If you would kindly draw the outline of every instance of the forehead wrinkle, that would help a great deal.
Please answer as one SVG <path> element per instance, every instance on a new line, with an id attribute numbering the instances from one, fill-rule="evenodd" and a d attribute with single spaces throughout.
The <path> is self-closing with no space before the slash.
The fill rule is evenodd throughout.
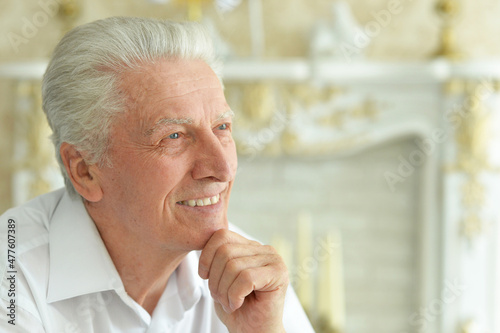
<path id="1" fill-rule="evenodd" d="M 175 89 L 171 89 L 174 90 L 175 95 L 169 95 L 166 97 L 162 99 L 165 100 L 181 97 L 182 97 L 189 94 L 201 91 L 208 89 L 221 89 L 221 87 L 201 87 L 196 89 L 185 91 L 182 93 L 176 92 Z"/>

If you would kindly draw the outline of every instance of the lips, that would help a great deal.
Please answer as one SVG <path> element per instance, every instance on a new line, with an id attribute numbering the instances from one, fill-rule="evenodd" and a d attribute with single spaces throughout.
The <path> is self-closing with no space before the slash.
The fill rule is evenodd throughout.
<path id="1" fill-rule="evenodd" d="M 209 197 L 196 199 L 192 199 L 176 202 L 179 204 L 192 207 L 200 207 L 213 205 L 219 202 L 220 198 L 220 192 L 219 194 Z"/>

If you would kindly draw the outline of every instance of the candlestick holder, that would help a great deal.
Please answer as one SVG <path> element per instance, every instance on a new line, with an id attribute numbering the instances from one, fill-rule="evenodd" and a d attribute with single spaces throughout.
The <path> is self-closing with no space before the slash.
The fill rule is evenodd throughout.
<path id="1" fill-rule="evenodd" d="M 460 11 L 460 7 L 456 0 L 439 0 L 436 4 L 435 8 L 442 21 L 442 26 L 440 34 L 440 45 L 438 51 L 433 55 L 436 57 L 443 57 L 452 60 L 459 60 L 463 58 L 463 54 L 458 49 L 456 43 L 456 36 L 454 26 L 457 16 Z"/>
<path id="2" fill-rule="evenodd" d="M 63 26 L 63 34 L 75 27 L 77 18 L 80 16 L 82 10 L 80 0 L 59 0 L 58 3 L 59 3 L 58 16 L 62 20 Z"/>

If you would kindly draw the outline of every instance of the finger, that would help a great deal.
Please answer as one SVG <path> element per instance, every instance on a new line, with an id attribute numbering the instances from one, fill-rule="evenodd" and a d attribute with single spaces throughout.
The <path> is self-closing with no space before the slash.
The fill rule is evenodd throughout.
<path id="1" fill-rule="evenodd" d="M 218 284 L 227 264 L 236 258 L 244 257 L 248 257 L 260 254 L 271 254 L 275 253 L 272 247 L 268 246 L 249 244 L 236 244 L 230 243 L 221 245 L 216 251 L 209 270 L 209 288 L 213 294 L 217 293 Z"/>
<path id="2" fill-rule="evenodd" d="M 238 244 L 251 244 L 260 245 L 260 243 L 253 241 L 249 240 L 238 234 L 231 231 L 224 229 L 216 231 L 208 241 L 201 253 L 199 261 L 199 265 L 198 272 L 201 278 L 206 279 L 209 277 L 209 272 L 216 252 L 218 248 L 222 245 L 231 243 Z"/>
<path id="3" fill-rule="evenodd" d="M 247 269 L 241 272 L 228 289 L 229 308 L 233 311 L 239 309 L 243 304 L 246 297 L 254 291 L 256 292 L 256 297 L 266 297 L 267 292 L 268 293 L 276 292 L 280 290 L 284 293 L 288 284 L 288 275 L 284 264 L 276 264 Z"/>
<path id="4" fill-rule="evenodd" d="M 229 290 L 240 274 L 246 270 L 267 266 L 278 262 L 281 259 L 274 254 L 265 254 L 261 255 L 257 255 L 246 257 L 241 257 L 230 260 L 226 264 L 218 285 L 216 293 L 217 301 L 227 309 L 231 309 L 232 307 L 229 296 Z"/>

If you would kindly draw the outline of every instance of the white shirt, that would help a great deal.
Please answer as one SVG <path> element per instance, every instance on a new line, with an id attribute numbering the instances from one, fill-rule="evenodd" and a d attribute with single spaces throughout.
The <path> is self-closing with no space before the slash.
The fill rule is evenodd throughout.
<path id="1" fill-rule="evenodd" d="M 197 273 L 199 251 L 190 252 L 171 276 L 163 293 L 152 315 L 147 312 L 126 293 L 121 279 L 93 222 L 80 199 L 71 199 L 64 188 L 38 197 L 19 207 L 8 210 L 0 218 L 0 271 L 2 278 L 0 289 L 0 332 L 47 333 L 108 333 L 119 332 L 142 333 L 206 333 L 227 332 L 227 327 L 217 318 L 207 281 L 200 278 Z M 290 285 L 286 297 L 283 321 L 287 332 L 307 333 L 313 330 Z"/>

